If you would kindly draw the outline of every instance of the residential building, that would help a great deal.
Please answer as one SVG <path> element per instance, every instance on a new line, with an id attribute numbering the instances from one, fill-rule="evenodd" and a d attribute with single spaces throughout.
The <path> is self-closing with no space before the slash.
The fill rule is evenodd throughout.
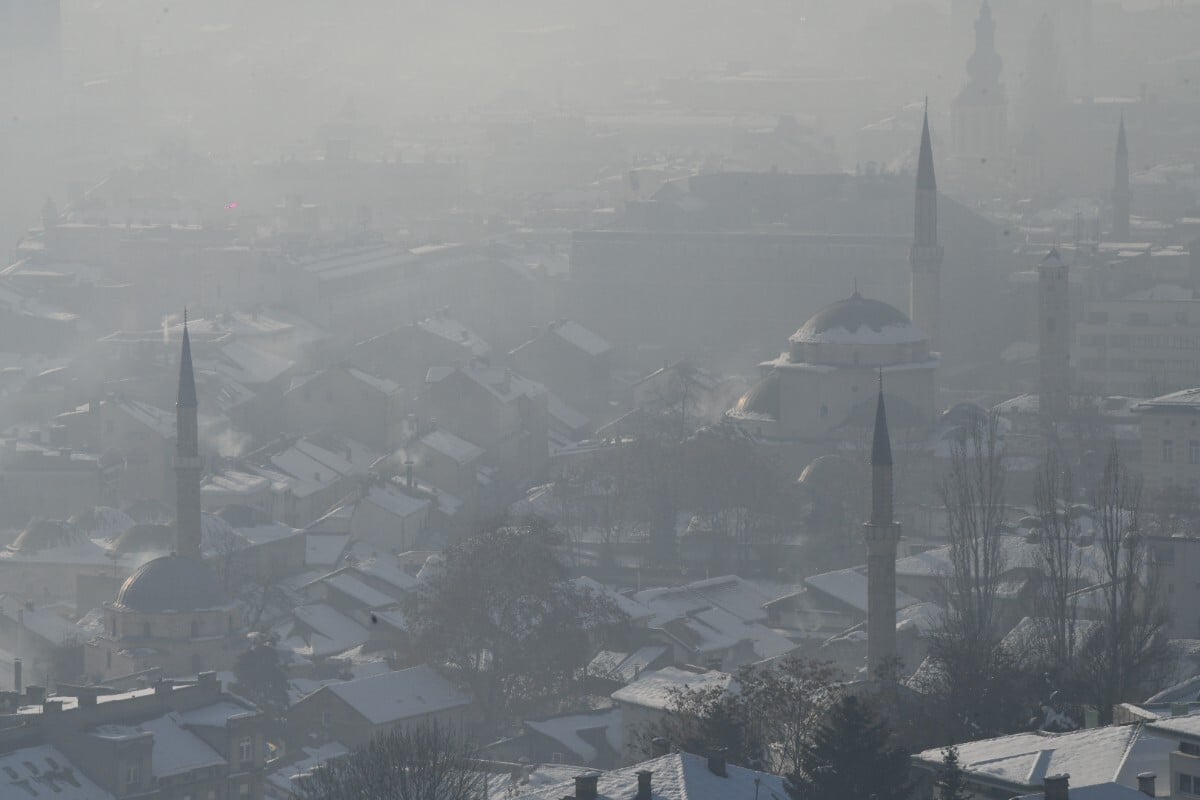
<path id="1" fill-rule="evenodd" d="M 306 696 L 293 705 L 288 714 L 289 727 L 299 742 L 337 741 L 351 747 L 363 744 L 379 733 L 432 721 L 444 727 L 463 729 L 473 722 L 474 702 L 470 694 L 445 679 L 429 666 L 422 665 L 402 670 L 327 685 Z"/>
<path id="2" fill-rule="evenodd" d="M 1200 387 L 1175 392 L 1145 401 L 1134 407 L 1140 417 L 1141 443 L 1141 471 L 1146 489 L 1152 496 L 1171 490 L 1193 493 L 1200 492 Z"/>

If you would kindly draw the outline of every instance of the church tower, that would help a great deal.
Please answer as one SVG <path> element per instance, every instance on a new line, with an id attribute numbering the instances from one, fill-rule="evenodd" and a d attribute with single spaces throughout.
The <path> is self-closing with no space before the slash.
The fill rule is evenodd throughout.
<path id="1" fill-rule="evenodd" d="M 1049 427 L 1064 421 L 1069 410 L 1070 389 L 1069 358 L 1069 343 L 1071 331 L 1069 295 L 1068 266 L 1061 258 L 1056 248 L 1052 248 L 1039 265 L 1038 271 L 1039 331 L 1038 347 L 1039 357 L 1039 410 L 1045 424 Z"/>
<path id="2" fill-rule="evenodd" d="M 1112 197 L 1113 218 L 1112 223 L 1112 236 L 1115 241 L 1126 242 L 1130 240 L 1130 223 L 1132 195 L 1129 180 L 1129 163 L 1124 120 L 1122 115 L 1119 125 L 1115 156 L 1115 170 Z"/>
<path id="3" fill-rule="evenodd" d="M 910 317 L 914 325 L 928 336 L 932 349 L 939 349 L 938 325 L 939 319 L 940 271 L 944 256 L 943 248 L 938 244 L 937 229 L 937 192 L 928 119 L 928 111 L 926 107 L 921 138 L 916 180 L 914 237 L 910 252 L 911 279 L 910 298 Z"/>
<path id="4" fill-rule="evenodd" d="M 975 48 L 966 65 L 969 80 L 953 102 L 951 109 L 954 155 L 978 165 L 1003 160 L 1007 153 L 1007 104 L 1004 87 L 1000 79 L 1003 62 L 995 47 L 995 24 L 988 1 L 984 0 L 975 24 Z"/>
<path id="5" fill-rule="evenodd" d="M 189 336 L 185 311 L 176 411 L 177 421 L 177 449 L 175 461 L 177 511 L 176 524 L 176 548 L 179 555 L 199 559 L 201 555 L 201 508 L 200 495 L 201 465 L 198 443 L 198 407 Z"/>
<path id="6" fill-rule="evenodd" d="M 896 656 L 896 576 L 895 567 L 901 527 L 894 520 L 892 458 L 881 379 L 876 412 L 871 457 L 872 489 L 872 504 L 870 521 L 865 524 L 864 533 L 868 550 L 868 616 L 867 627 L 868 667 L 872 678 L 880 668 L 892 662 Z"/>

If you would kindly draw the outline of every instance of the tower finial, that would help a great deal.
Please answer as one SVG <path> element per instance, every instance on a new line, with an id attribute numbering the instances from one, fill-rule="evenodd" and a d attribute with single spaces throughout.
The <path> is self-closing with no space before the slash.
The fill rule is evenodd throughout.
<path id="1" fill-rule="evenodd" d="M 187 308 L 188 307 L 184 306 L 183 311 L 183 324 L 185 329 L 187 328 L 188 320 L 188 313 Z"/>

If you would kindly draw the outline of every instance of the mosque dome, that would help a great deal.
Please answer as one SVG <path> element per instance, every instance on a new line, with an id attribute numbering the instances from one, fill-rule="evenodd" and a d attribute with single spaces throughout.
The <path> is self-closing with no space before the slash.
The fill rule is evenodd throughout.
<path id="1" fill-rule="evenodd" d="M 926 341 L 928 337 L 913 325 L 907 315 L 888 303 L 864 297 L 856 291 L 850 297 L 827 306 L 811 317 L 788 341 L 795 343 L 840 344 L 909 344 Z"/>
<path id="2" fill-rule="evenodd" d="M 766 419 L 777 420 L 780 414 L 779 391 L 779 374 L 773 370 L 764 377 L 740 398 L 732 410 L 733 416 L 745 419 Z"/>
<path id="3" fill-rule="evenodd" d="M 209 566 L 198 560 L 183 556 L 171 555 L 154 559 L 142 565 L 125 582 L 118 593 L 115 605 L 128 610 L 148 613 L 197 611 L 227 607 L 230 601 L 221 589 L 218 578 Z"/>

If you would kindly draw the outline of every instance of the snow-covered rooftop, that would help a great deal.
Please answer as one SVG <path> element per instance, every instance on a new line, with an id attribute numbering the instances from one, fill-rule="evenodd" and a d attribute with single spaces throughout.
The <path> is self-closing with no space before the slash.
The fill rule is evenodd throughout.
<path id="1" fill-rule="evenodd" d="M 44 795 L 59 800 L 113 800 L 114 796 L 90 780 L 57 749 L 49 745 L 39 745 L 9 751 L 0 756 L 0 795 L 14 798 Z"/>
<path id="2" fill-rule="evenodd" d="M 677 693 L 682 691 L 715 688 L 729 689 L 733 683 L 733 678 L 729 674 L 717 671 L 696 672 L 674 667 L 666 667 L 661 669 L 642 673 L 638 679 L 616 691 L 610 696 L 617 702 L 662 710 L 669 710 Z"/>
<path id="3" fill-rule="evenodd" d="M 851 607 L 864 613 L 867 611 L 867 602 L 868 594 L 867 577 L 856 569 L 848 568 L 811 576 L 805 579 L 805 584 L 809 587 L 830 596 Z M 897 590 L 896 595 L 897 609 L 918 603 L 917 599 Z"/>
<path id="4" fill-rule="evenodd" d="M 472 702 L 470 695 L 456 687 L 427 665 L 420 666 L 330 685 L 323 690 L 334 694 L 374 725 L 396 722 L 465 706 Z"/>

